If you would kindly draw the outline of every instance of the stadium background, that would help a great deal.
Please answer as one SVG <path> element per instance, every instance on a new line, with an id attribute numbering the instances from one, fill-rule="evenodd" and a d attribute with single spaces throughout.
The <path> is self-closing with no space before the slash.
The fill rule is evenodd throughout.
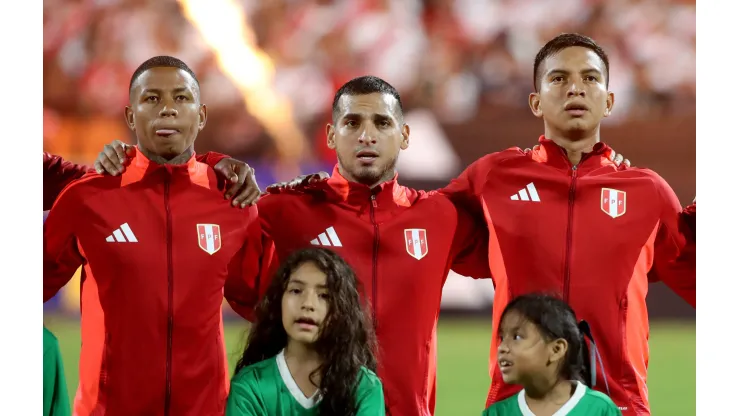
<path id="1" fill-rule="evenodd" d="M 182 58 L 199 76 L 204 101 L 209 107 L 208 125 L 195 144 L 198 151 L 216 150 L 244 160 L 255 168 L 261 186 L 316 170 L 330 171 L 335 156 L 325 148 L 323 133 L 335 89 L 352 77 L 371 73 L 387 80 L 400 91 L 411 132 L 411 147 L 402 153 L 398 167 L 402 183 L 424 189 L 439 188 L 481 155 L 513 146 L 532 147 L 541 131 L 541 122 L 529 113 L 526 98 L 531 89 L 531 63 L 540 45 L 564 30 L 591 36 L 609 52 L 611 63 L 610 89 L 616 93 L 616 110 L 602 127 L 602 138 L 636 165 L 653 168 L 669 182 L 685 205 L 695 196 L 695 52 L 695 1 L 677 0 L 241 0 L 172 1 L 168 0 L 44 0 L 44 149 L 76 162 L 91 163 L 104 144 L 114 139 L 133 140 L 122 119 L 130 74 L 139 64 L 153 55 L 166 54 Z M 452 275 L 445 288 L 439 331 L 438 415 L 476 414 L 481 408 L 488 386 L 487 361 L 490 338 L 490 306 L 493 294 L 491 284 Z M 695 415 L 695 312 L 661 284 L 653 284 L 648 297 L 651 320 L 650 397 L 655 415 Z M 44 307 L 44 323 L 60 337 L 71 395 L 75 393 L 79 347 L 79 276 Z M 230 314 L 226 306 L 228 351 L 231 358 L 239 352 L 246 326 Z"/>

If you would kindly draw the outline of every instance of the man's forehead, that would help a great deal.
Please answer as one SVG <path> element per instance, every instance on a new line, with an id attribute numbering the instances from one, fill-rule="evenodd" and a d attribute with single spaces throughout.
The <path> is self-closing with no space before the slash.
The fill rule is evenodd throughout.
<path id="1" fill-rule="evenodd" d="M 394 114 L 396 106 L 398 105 L 397 101 L 393 95 L 386 93 L 370 93 L 372 94 L 352 95 L 346 94 L 341 97 L 339 102 L 339 106 L 343 114 L 349 113 L 356 114 L 383 114 L 391 116 Z"/>
<path id="2" fill-rule="evenodd" d="M 554 70 L 576 70 L 580 71 L 588 69 L 596 70 L 603 73 L 605 70 L 605 65 L 596 52 L 588 48 L 577 46 L 573 46 L 564 49 L 546 58 L 544 62 L 544 73 Z"/>
<path id="3" fill-rule="evenodd" d="M 155 67 L 142 72 L 135 81 L 133 87 L 134 90 L 140 87 L 141 91 L 148 90 L 168 90 L 185 89 L 195 91 L 197 87 L 195 80 L 191 75 L 182 69 L 171 67 Z"/>

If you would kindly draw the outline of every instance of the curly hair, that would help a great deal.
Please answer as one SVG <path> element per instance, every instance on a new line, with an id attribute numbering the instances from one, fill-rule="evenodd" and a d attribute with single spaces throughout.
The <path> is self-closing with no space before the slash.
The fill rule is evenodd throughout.
<path id="1" fill-rule="evenodd" d="M 235 374 L 245 367 L 275 356 L 287 345 L 288 337 L 282 322 L 282 299 L 292 273 L 305 263 L 311 262 L 327 276 L 328 307 L 327 314 L 322 324 L 314 347 L 324 363 L 309 376 L 312 381 L 320 375 L 318 387 L 322 395 L 318 408 L 320 415 L 353 416 L 357 413 L 356 393 L 361 366 L 376 372 L 375 337 L 366 312 L 366 305 L 358 289 L 358 280 L 353 270 L 340 256 L 330 250 L 322 248 L 309 248 L 294 252 L 283 263 L 272 280 L 256 312 L 256 320 L 250 330 L 245 349 L 235 368 Z"/>

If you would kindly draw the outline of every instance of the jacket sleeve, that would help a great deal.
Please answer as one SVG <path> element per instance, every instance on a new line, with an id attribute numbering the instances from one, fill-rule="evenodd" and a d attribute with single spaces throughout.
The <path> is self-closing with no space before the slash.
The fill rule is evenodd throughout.
<path id="1" fill-rule="evenodd" d="M 485 223 L 478 222 L 466 209 L 456 209 L 458 218 L 456 230 L 451 251 L 453 257 L 452 262 L 452 270 L 461 275 L 476 278 L 491 278 L 491 274 L 488 259 L 488 242 L 489 234 Z"/>
<path id="2" fill-rule="evenodd" d="M 674 192 L 665 181 L 660 178 L 656 183 L 662 202 L 660 223 L 656 237 L 653 266 L 649 275 L 651 281 L 662 281 L 677 294 L 692 306 L 696 308 L 696 274 L 695 237 L 692 231 L 691 221 L 695 221 L 695 205 L 682 211 L 680 203 Z"/>
<path id="3" fill-rule="evenodd" d="M 44 223 L 43 250 L 43 298 L 44 302 L 52 298 L 73 276 L 76 271 L 85 261 L 83 257 L 78 250 L 75 232 L 78 218 L 82 215 L 80 211 L 82 207 L 78 193 L 79 183 L 75 183 L 63 191 L 50 211 Z"/>
<path id="4" fill-rule="evenodd" d="M 250 321 L 254 321 L 254 310 L 259 297 L 258 289 L 262 258 L 263 254 L 262 233 L 258 216 L 257 206 L 251 206 L 246 214 L 249 218 L 246 232 L 247 234 L 243 245 L 238 254 L 234 257 L 229 265 L 229 273 L 224 288 L 224 296 L 234 311 L 244 318 Z"/>
<path id="5" fill-rule="evenodd" d="M 471 215 L 475 222 L 486 224 L 486 219 L 480 201 L 480 190 L 490 169 L 492 154 L 479 159 L 473 163 L 461 173 L 458 177 L 454 179 L 444 188 L 438 191 L 448 197 L 458 209 L 464 209 Z"/>
<path id="6" fill-rule="evenodd" d="M 199 162 L 204 163 L 208 165 L 213 168 L 217 164 L 222 160 L 230 156 L 222 154 L 215 152 L 209 152 L 200 155 L 196 155 L 196 160 Z"/>
<path id="7" fill-rule="evenodd" d="M 62 157 L 43 152 L 43 184 L 44 188 L 43 195 L 43 211 L 50 210 L 55 201 L 64 188 L 73 181 L 82 177 L 92 169 L 83 165 L 78 165 L 64 160 Z"/>

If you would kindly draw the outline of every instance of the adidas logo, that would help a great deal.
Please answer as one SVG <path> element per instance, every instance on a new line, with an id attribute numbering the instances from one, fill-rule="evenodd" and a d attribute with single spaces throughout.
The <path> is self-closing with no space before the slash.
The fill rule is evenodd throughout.
<path id="1" fill-rule="evenodd" d="M 328 228 L 316 238 L 310 241 L 311 245 L 323 246 L 327 246 L 342 247 L 341 242 L 333 226 Z"/>
<path id="2" fill-rule="evenodd" d="M 106 238 L 106 242 L 129 242 L 134 243 L 139 242 L 131 229 L 127 223 L 124 223 L 117 229 L 113 231 L 112 235 L 110 235 Z"/>
<path id="3" fill-rule="evenodd" d="M 539 196 L 534 184 L 530 182 L 524 189 L 520 189 L 518 193 L 511 196 L 510 199 L 513 200 L 531 201 L 536 202 L 540 202 Z"/>

